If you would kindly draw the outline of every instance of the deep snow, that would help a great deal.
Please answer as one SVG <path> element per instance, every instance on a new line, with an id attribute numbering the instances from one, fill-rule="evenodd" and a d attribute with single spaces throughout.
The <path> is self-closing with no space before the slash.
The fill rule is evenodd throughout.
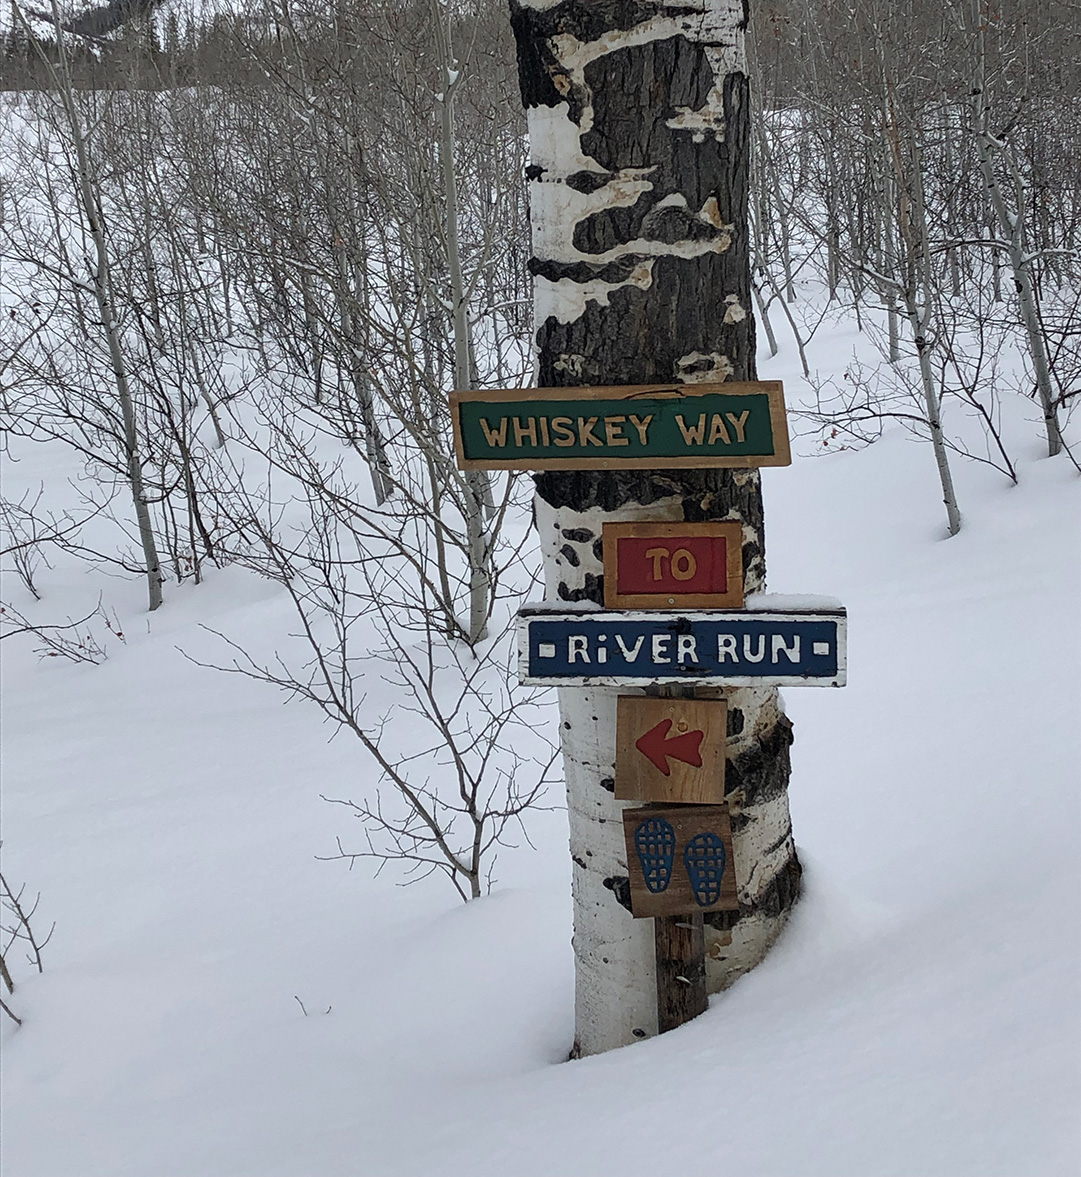
<path id="1" fill-rule="evenodd" d="M 1034 408 L 1020 401 L 1006 415 L 1022 483 L 955 458 L 965 530 L 947 541 L 929 450 L 896 428 L 874 445 L 765 471 L 770 591 L 836 595 L 849 609 L 849 686 L 839 691 L 785 691 L 796 729 L 791 804 L 807 885 L 788 930 L 767 961 L 681 1031 L 601 1057 L 564 1064 L 572 1036 L 569 868 L 562 811 L 536 814 L 528 845 L 501 857 L 495 894 L 465 907 L 440 880 L 402 888 L 396 875 L 315 860 L 356 829 L 318 794 L 347 795 L 374 777 L 362 749 L 330 735 L 317 713 L 254 682 L 197 667 L 178 651 L 211 658 L 214 642 L 201 623 L 268 654 L 293 622 L 278 589 L 234 568 L 168 594 L 166 607 L 148 620 L 139 584 L 60 567 L 42 578 L 54 616 L 75 615 L 101 591 L 128 631 L 99 668 L 36 660 L 27 645 L 4 642 L 4 873 L 42 895 L 38 925 L 57 924 L 41 977 L 16 960 L 18 1030 L 4 1020 L 4 1172 L 7 1177 L 252 1177 L 587 1174 L 596 1177 L 715 1172 L 735 1177 L 1072 1177 L 1081 1165 L 1081 962 L 1078 849 L 1081 832 L 1081 481 L 1066 459 L 1041 460 Z M 39 446 L 6 476 L 28 484 L 72 470 L 67 455 Z M 790 374 L 763 363 L 762 377 Z"/>

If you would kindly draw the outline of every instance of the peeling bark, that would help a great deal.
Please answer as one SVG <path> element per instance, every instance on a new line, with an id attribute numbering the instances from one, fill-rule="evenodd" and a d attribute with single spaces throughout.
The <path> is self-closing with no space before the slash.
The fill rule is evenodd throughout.
<path id="1" fill-rule="evenodd" d="M 747 200 L 750 102 L 744 55 L 746 10 L 742 0 L 560 0 L 511 0 L 523 101 L 530 117 L 530 192 L 539 384 L 548 387 L 755 378 Z M 613 798 L 616 690 L 562 689 L 560 709 L 574 876 L 576 983 L 576 1055 L 597 1053 L 657 1033 L 653 922 L 630 917 L 621 803 Z M 548 472 L 536 477 L 536 511 L 549 599 L 603 603 L 602 524 L 619 520 L 740 520 L 748 593 L 763 590 L 765 577 L 762 499 L 757 470 L 695 470 Z M 779 932 L 798 893 L 799 875 L 786 799 L 791 731 L 775 689 L 726 690 L 730 714 L 726 791 L 731 810 L 740 912 L 705 919 L 708 984 L 714 993 L 759 962 Z"/>

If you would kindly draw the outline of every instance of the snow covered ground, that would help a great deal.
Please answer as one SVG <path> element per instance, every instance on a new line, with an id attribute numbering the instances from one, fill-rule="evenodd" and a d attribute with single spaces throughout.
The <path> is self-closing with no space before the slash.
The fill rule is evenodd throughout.
<path id="1" fill-rule="evenodd" d="M 566 1064 L 572 1033 L 569 868 L 563 812 L 537 813 L 529 846 L 503 854 L 495 893 L 466 906 L 438 879 L 402 889 L 395 874 L 315 860 L 357 829 L 319 794 L 346 796 L 373 773 L 360 748 L 329 739 L 317 713 L 257 683 L 201 668 L 182 656 L 211 657 L 209 626 L 269 655 L 293 620 L 278 588 L 236 568 L 212 574 L 204 586 L 175 588 L 152 621 L 142 610 L 143 585 L 59 568 L 41 581 L 56 618 L 103 594 L 127 632 L 101 667 L 35 659 L 28 645 L 4 642 L 4 871 L 41 895 L 38 928 L 57 922 L 40 977 L 16 959 L 18 1028 L 3 1020 L 5 1177 L 483 1177 L 726 1173 L 727 1177 L 1073 1177 L 1081 1164 L 1081 925 L 1078 848 L 1081 837 L 1081 480 L 1065 458 L 1042 460 L 1033 406 L 1017 401 L 1005 415 L 1021 478 L 1016 488 L 987 467 L 955 460 L 965 530 L 948 541 L 929 449 L 895 428 L 874 445 L 765 472 L 771 591 L 838 595 L 850 609 L 848 687 L 785 692 L 796 727 L 791 803 L 807 888 L 786 933 L 767 961 L 681 1031 L 604 1056 Z M 22 448 L 8 484 L 58 486 L 76 467 L 55 447 Z M 835 333 L 815 353 L 820 364 L 842 366 L 852 338 Z M 785 377 L 793 401 L 802 385 L 780 357 L 760 374 Z"/>

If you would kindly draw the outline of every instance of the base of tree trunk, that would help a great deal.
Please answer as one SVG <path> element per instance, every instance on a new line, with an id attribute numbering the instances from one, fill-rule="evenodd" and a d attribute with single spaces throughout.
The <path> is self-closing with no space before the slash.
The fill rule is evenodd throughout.
<path id="1" fill-rule="evenodd" d="M 575 1057 L 603 1052 L 659 1033 L 654 920 L 632 918 L 622 810 L 637 803 L 618 801 L 614 795 L 617 698 L 622 694 L 646 694 L 658 688 L 560 688 L 560 730 L 567 791 L 573 876 L 576 1025 Z M 719 993 L 760 962 L 780 933 L 799 892 L 800 869 L 793 842 L 787 795 L 792 729 L 775 688 L 702 688 L 696 692 L 704 697 L 724 697 L 728 707 L 725 794 L 731 817 L 739 913 L 710 913 L 703 919 L 708 992 Z M 635 489 L 648 502 L 596 502 L 607 493 L 595 477 L 580 484 L 586 500 L 554 506 L 539 493 L 535 502 L 536 521 L 549 578 L 547 597 L 553 601 L 603 600 L 603 566 L 600 542 L 602 522 L 743 516 L 748 542 L 743 553 L 751 574 L 749 589 L 756 590 L 761 562 L 759 483 L 740 472 L 703 471 L 700 486 L 686 485 L 676 497 L 664 472 L 654 472 Z"/>

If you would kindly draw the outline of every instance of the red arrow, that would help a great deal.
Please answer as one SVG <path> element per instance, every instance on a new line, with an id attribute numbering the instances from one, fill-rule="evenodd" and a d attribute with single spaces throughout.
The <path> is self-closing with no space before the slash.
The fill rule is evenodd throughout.
<path id="1" fill-rule="evenodd" d="M 691 731 L 668 738 L 668 732 L 672 725 L 672 719 L 665 719 L 648 731 L 636 741 L 636 748 L 644 755 L 666 776 L 670 775 L 669 757 L 696 767 L 702 767 L 700 747 L 705 731 Z"/>

